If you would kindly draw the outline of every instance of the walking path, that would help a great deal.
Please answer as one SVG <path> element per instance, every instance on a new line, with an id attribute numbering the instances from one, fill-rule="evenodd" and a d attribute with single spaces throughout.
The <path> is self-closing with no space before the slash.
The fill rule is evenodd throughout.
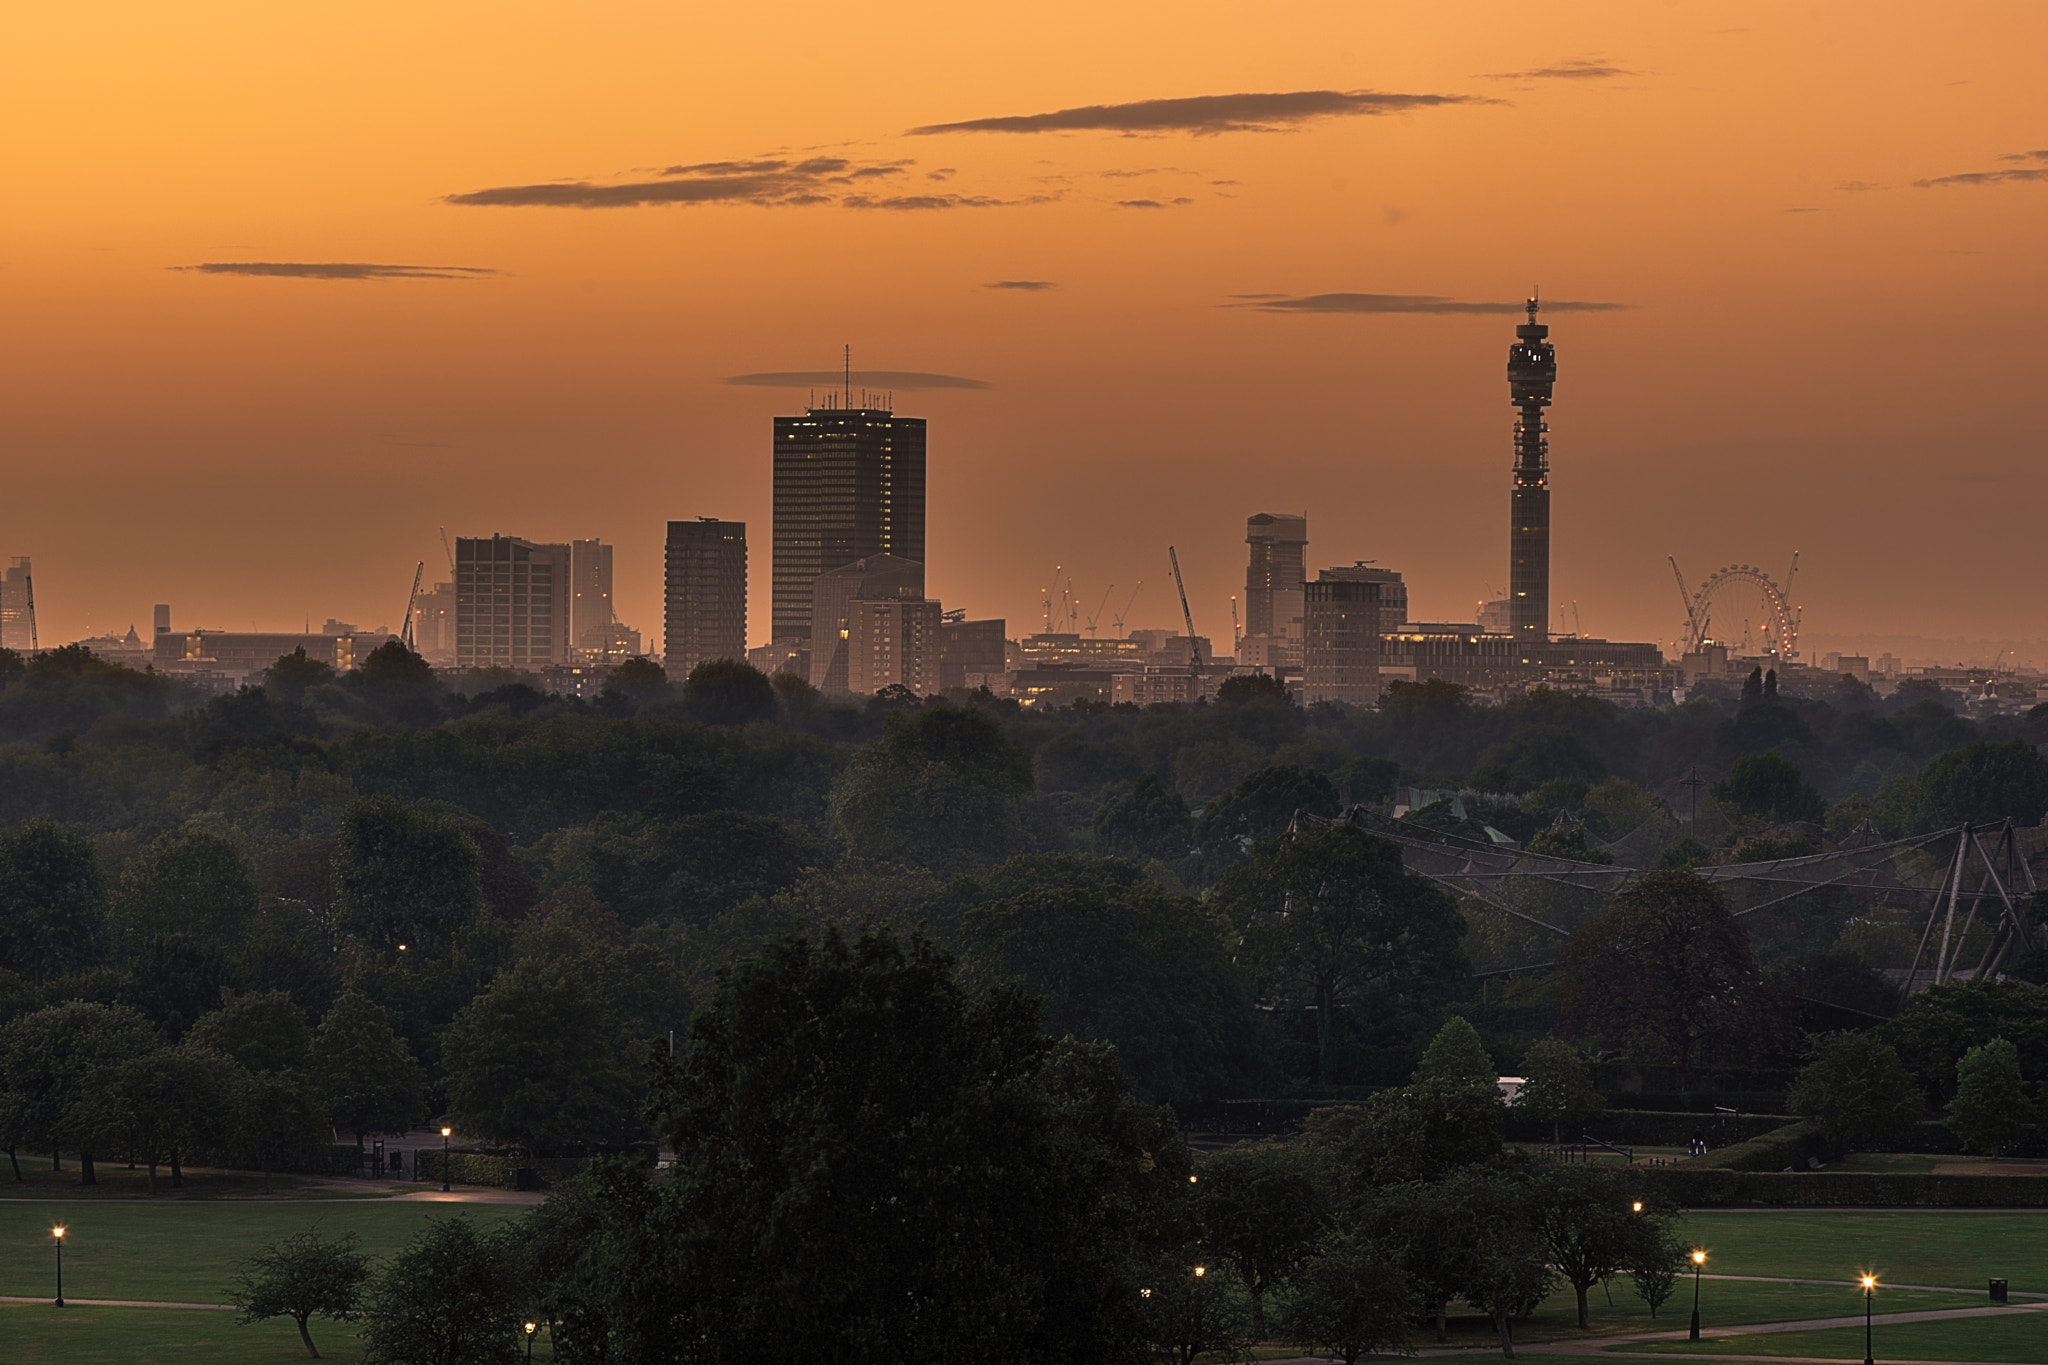
<path id="1" fill-rule="evenodd" d="M 207 1303 L 93 1299 L 66 1298 L 65 1306 L 107 1306 L 170 1309 L 195 1309 L 237 1311 L 232 1305 Z M 53 1304 L 49 1297 L 8 1296 L 0 1295 L 0 1303 L 30 1303 Z"/>
<path id="2" fill-rule="evenodd" d="M 1706 1274 L 1701 1278 L 1709 1279 L 1801 1285 L 1860 1287 L 1860 1280 L 1844 1280 L 1717 1274 Z M 1986 1287 L 1965 1288 L 1885 1282 L 1879 1289 L 1910 1290 L 1967 1294 L 1982 1296 L 1988 1292 Z M 2025 1299 L 2048 1299 L 2048 1293 L 2009 1290 L 2010 1297 Z"/>

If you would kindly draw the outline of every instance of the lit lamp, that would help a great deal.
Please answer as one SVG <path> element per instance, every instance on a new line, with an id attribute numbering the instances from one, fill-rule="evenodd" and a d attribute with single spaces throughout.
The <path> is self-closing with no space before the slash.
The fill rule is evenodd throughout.
<path id="1" fill-rule="evenodd" d="M 532 1356 L 532 1348 L 534 1337 L 537 1331 L 537 1323 L 530 1321 L 523 1323 L 523 1328 L 526 1338 L 526 1350 L 527 1358 L 530 1362 Z"/>
<path id="2" fill-rule="evenodd" d="M 1690 1326 L 1690 1341 L 1700 1341 L 1700 1323 L 1699 1302 L 1701 1269 L 1707 1257 L 1704 1250 L 1695 1249 L 1690 1255 L 1695 1267 L 1695 1297 Z"/>
<path id="3" fill-rule="evenodd" d="M 1866 1302 L 1866 1353 L 1864 1365 L 1874 1365 L 1872 1353 L 1872 1307 L 1876 1283 L 1875 1276 L 1865 1273 L 1860 1280 Z"/>
<path id="4" fill-rule="evenodd" d="M 1193 1184 L 1198 1182 L 1198 1176 L 1194 1174 L 1190 1174 L 1189 1179 L 1189 1183 Z"/>
<path id="5" fill-rule="evenodd" d="M 1200 1265 L 1193 1266 L 1193 1275 L 1199 1279 L 1205 1275 L 1205 1267 Z"/>
<path id="6" fill-rule="evenodd" d="M 449 1127 L 444 1126 L 440 1129 L 444 1140 L 444 1153 L 443 1172 L 444 1176 L 443 1191 L 450 1192 L 449 1149 L 449 1141 L 453 1130 Z"/>
<path id="7" fill-rule="evenodd" d="M 1632 1212 L 1636 1214 L 1642 1213 L 1644 1206 L 1642 1200 L 1635 1200 L 1632 1205 Z"/>
<path id="8" fill-rule="evenodd" d="M 56 1289 L 55 1306 L 60 1307 L 65 1306 L 62 1288 L 62 1256 L 63 1240 L 66 1230 L 65 1226 L 54 1226 L 52 1230 L 56 1252 Z"/>

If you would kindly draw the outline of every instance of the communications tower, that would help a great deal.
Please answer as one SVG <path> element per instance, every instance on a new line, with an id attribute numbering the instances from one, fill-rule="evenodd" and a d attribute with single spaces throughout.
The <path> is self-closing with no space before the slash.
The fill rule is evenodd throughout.
<path id="1" fill-rule="evenodd" d="M 1508 364 L 1511 398 L 1519 413 L 1515 426 L 1515 456 L 1511 501 L 1509 613 L 1511 633 L 1519 646 L 1540 644 L 1548 641 L 1550 502 L 1547 428 L 1543 410 L 1550 405 L 1557 371 L 1554 346 L 1546 339 L 1550 328 L 1536 321 L 1540 301 L 1533 296 L 1526 304 L 1528 321 L 1516 328 L 1517 339 L 1510 347 Z"/>

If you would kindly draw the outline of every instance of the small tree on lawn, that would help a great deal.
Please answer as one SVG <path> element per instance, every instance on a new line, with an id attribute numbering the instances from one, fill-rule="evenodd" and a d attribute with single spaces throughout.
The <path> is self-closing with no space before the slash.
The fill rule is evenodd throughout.
<path id="1" fill-rule="evenodd" d="M 357 1248 L 353 1231 L 332 1240 L 324 1238 L 316 1227 L 266 1247 L 238 1266 L 236 1282 L 223 1292 L 241 1311 L 242 1325 L 284 1316 L 293 1319 L 311 1359 L 321 1358 L 308 1329 L 309 1320 L 317 1315 L 341 1322 L 355 1318 L 363 1284 L 369 1273 L 369 1260 Z"/>
<path id="2" fill-rule="evenodd" d="M 1971 1047 L 1957 1064 L 1957 1090 L 1946 1125 L 1969 1147 L 1994 1158 L 2024 1140 L 2031 1126 L 2032 1112 L 2023 1088 L 2018 1051 L 2014 1044 L 2001 1037 L 1980 1046 Z"/>
<path id="3" fill-rule="evenodd" d="M 1192 1250 L 1158 1256 L 1141 1278 L 1139 1315 L 1143 1334 L 1155 1357 L 1169 1365 L 1191 1365 L 1198 1356 L 1213 1355 L 1232 1361 L 1246 1359 L 1253 1341 L 1249 1298 L 1226 1261 L 1205 1265 Z"/>
<path id="4" fill-rule="evenodd" d="M 1513 1105 L 1518 1112 L 1553 1126 L 1553 1141 L 1561 1144 L 1563 1127 L 1568 1124 L 1576 1130 L 1605 1107 L 1584 1063 L 1570 1046 L 1552 1038 L 1535 1043 L 1523 1057 L 1524 1084 Z"/>
<path id="5" fill-rule="evenodd" d="M 1653 1320 L 1661 1307 L 1675 1292 L 1680 1271 L 1687 1254 L 1686 1246 L 1668 1227 L 1646 1224 L 1642 1229 L 1637 1248 L 1627 1268 L 1637 1293 L 1650 1307 Z"/>
<path id="6" fill-rule="evenodd" d="M 1350 1365 L 1367 1352 L 1406 1351 L 1420 1304 L 1399 1262 L 1374 1243 L 1356 1234 L 1335 1234 L 1293 1273 L 1282 1305 L 1281 1320 L 1287 1339 L 1308 1349 L 1327 1352 Z"/>
<path id="7" fill-rule="evenodd" d="M 1895 1049 L 1871 1032 L 1838 1032 L 1819 1036 L 1810 1045 L 1810 1063 L 1800 1072 L 1787 1098 L 1792 1113 L 1816 1121 L 1825 1140 L 1835 1149 L 1843 1152 L 1918 1120 L 1926 1101 Z"/>
<path id="8" fill-rule="evenodd" d="M 512 1250 L 504 1236 L 484 1233 L 470 1217 L 435 1219 L 382 1266 L 373 1283 L 362 1335 L 369 1365 L 486 1365 L 517 1360 L 522 1318 Z"/>

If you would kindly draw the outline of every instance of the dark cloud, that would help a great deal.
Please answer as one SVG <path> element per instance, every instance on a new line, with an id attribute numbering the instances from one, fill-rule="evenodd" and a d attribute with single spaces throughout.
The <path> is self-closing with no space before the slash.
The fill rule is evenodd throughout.
<path id="1" fill-rule="evenodd" d="M 1500 80 L 1594 80 L 1642 74 L 1598 60 L 1574 60 L 1547 67 L 1518 72 L 1489 74 L 1486 78 Z"/>
<path id="2" fill-rule="evenodd" d="M 217 262 L 168 268 L 175 270 L 202 274 L 337 280 L 424 279 L 458 280 L 500 275 L 501 271 L 476 267 L 330 262 L 305 263 L 263 262 Z"/>
<path id="3" fill-rule="evenodd" d="M 1046 202 L 1049 196 L 1032 196 L 1022 200 L 1006 200 L 985 196 L 943 195 L 911 195 L 878 197 L 865 195 L 849 195 L 840 201 L 845 208 L 902 211 L 923 211 L 962 208 L 984 208 L 1014 206 L 1019 204 Z"/>
<path id="4" fill-rule="evenodd" d="M 1249 301 L 1225 305 L 1231 307 L 1247 307 L 1266 312 L 1340 314 L 1516 314 L 1524 311 L 1524 302 L 1486 302 L 1454 300 L 1447 297 L 1350 293 L 1329 293 L 1298 297 L 1241 295 L 1231 297 Z M 1632 305 L 1609 302 L 1567 301 L 1544 300 L 1541 306 L 1544 312 L 1588 312 L 1625 310 Z"/>
<path id="5" fill-rule="evenodd" d="M 1856 180 L 1840 182 L 1834 187 L 1837 191 L 1855 193 L 1877 191 L 1886 187 L 1878 184 Z"/>
<path id="6" fill-rule="evenodd" d="M 1004 280 L 986 283 L 982 287 L 989 289 L 1036 292 L 1051 290 L 1057 287 L 1056 282 L 1037 280 Z"/>
<path id="7" fill-rule="evenodd" d="M 1926 188 L 1956 185 L 1980 185 L 2048 181 L 2048 163 L 2048 150 L 2044 149 L 2000 156 L 2001 161 L 2021 163 L 2038 163 L 2010 169 L 1963 173 L 1913 181 L 1915 187 Z"/>
<path id="8" fill-rule="evenodd" d="M 903 390 L 946 389 L 989 389 L 995 387 L 986 381 L 943 374 L 900 371 L 855 371 L 850 374 L 850 383 L 872 389 Z M 849 379 L 841 370 L 757 373 L 726 377 L 722 382 L 729 385 L 791 388 L 798 387 L 837 388 Z"/>
<path id="9" fill-rule="evenodd" d="M 1323 90 L 1267 93 L 1248 93 L 1148 100 L 1119 104 L 1078 107 L 1037 114 L 994 117 L 923 126 L 909 130 L 913 136 L 968 132 L 1030 133 L 1064 131 L 1112 131 L 1126 134 L 1179 131 L 1208 134 L 1238 131 L 1276 131 L 1322 118 L 1381 115 L 1446 105 L 1495 102 L 1471 96 Z"/>
<path id="10" fill-rule="evenodd" d="M 610 184 L 572 181 L 497 187 L 446 196 L 446 203 L 469 206 L 556 207 L 593 209 L 716 203 L 743 203 L 766 206 L 802 206 L 834 202 L 830 189 L 905 174 L 913 162 L 905 160 L 859 163 L 838 157 L 817 157 L 796 161 L 773 159 L 711 162 L 672 166 L 660 171 L 660 180 Z"/>

